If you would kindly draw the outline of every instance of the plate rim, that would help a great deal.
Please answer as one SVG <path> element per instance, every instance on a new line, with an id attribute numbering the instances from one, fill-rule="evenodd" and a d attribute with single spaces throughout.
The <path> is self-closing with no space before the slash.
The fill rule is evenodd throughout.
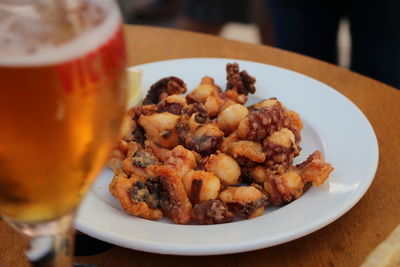
<path id="1" fill-rule="evenodd" d="M 377 137 L 372 125 L 366 116 L 360 109 L 360 108 L 344 95 L 332 87 L 312 77 L 306 75 L 299 72 L 277 66 L 262 62 L 247 60 L 230 58 L 214 57 L 190 57 L 186 58 L 181 58 L 156 61 L 134 66 L 140 68 L 155 64 L 163 64 L 173 62 L 191 60 L 223 60 L 227 62 L 235 61 L 239 63 L 244 62 L 266 65 L 270 67 L 279 69 L 281 71 L 294 73 L 321 85 L 338 96 L 352 106 L 357 112 L 361 119 L 365 121 L 372 138 L 373 143 L 369 144 L 372 149 L 371 158 L 373 158 L 374 166 L 372 166 L 370 176 L 367 183 L 364 183 L 362 187 L 357 190 L 358 194 L 352 193 L 350 198 L 346 201 L 346 205 L 339 205 L 338 209 L 333 213 L 329 213 L 328 216 L 315 221 L 300 232 L 291 233 L 290 235 L 279 236 L 272 241 L 266 242 L 264 239 L 244 241 L 239 244 L 232 244 L 229 246 L 212 245 L 208 246 L 192 244 L 181 244 L 157 242 L 137 239 L 133 241 L 125 236 L 120 236 L 119 234 L 107 232 L 106 229 L 87 223 L 77 216 L 75 223 L 76 229 L 91 236 L 110 243 L 127 248 L 154 253 L 174 255 L 214 255 L 229 254 L 250 251 L 270 247 L 291 241 L 300 238 L 316 231 L 330 224 L 345 214 L 356 205 L 369 189 L 374 179 L 379 163 L 379 146 Z M 90 191 L 87 193 L 87 199 L 93 198 Z"/>

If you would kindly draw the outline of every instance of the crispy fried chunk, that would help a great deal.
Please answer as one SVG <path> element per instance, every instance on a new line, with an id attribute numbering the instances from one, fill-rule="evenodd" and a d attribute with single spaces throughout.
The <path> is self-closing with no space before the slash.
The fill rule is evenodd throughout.
<path id="1" fill-rule="evenodd" d="M 222 201 L 228 206 L 229 210 L 231 210 L 240 216 L 247 219 L 253 218 L 259 216 L 264 212 L 264 208 L 267 206 L 268 202 L 266 197 L 260 190 L 253 186 L 242 186 L 240 187 L 229 187 L 220 193 L 219 198 Z"/>
<path id="2" fill-rule="evenodd" d="M 153 194 L 148 191 L 143 185 L 142 178 L 134 175 L 129 177 L 121 170 L 116 170 L 112 181 L 109 187 L 111 194 L 116 197 L 119 201 L 124 210 L 129 214 L 152 220 L 156 220 L 161 218 L 163 214 L 158 207 L 156 199 Z"/>
<path id="3" fill-rule="evenodd" d="M 176 77 L 172 76 L 170 76 L 162 79 L 153 84 L 147 94 L 143 102 L 144 105 L 154 104 L 158 104 L 161 100 L 170 95 L 177 94 L 182 94 L 186 92 L 186 84 L 180 79 Z"/>
<path id="4" fill-rule="evenodd" d="M 176 170 L 166 166 L 150 166 L 149 169 L 155 177 L 154 179 L 158 180 L 160 196 L 159 202 L 160 208 L 163 212 L 165 214 L 171 218 L 175 223 L 180 224 L 185 224 L 190 222 L 191 216 L 192 206 L 186 194 L 185 190 L 183 186 L 181 177 L 178 175 Z"/>
<path id="5" fill-rule="evenodd" d="M 284 127 L 288 127 L 290 123 L 289 118 L 285 116 L 283 108 L 278 107 L 274 106 L 260 109 L 252 110 L 240 123 L 238 129 L 238 137 L 249 140 L 261 142 L 267 137 L 273 133 L 273 132 L 278 131 Z"/>
<path id="6" fill-rule="evenodd" d="M 254 94 L 256 90 L 255 85 L 256 79 L 248 74 L 245 70 L 241 71 L 239 71 L 239 65 L 236 63 L 230 63 L 226 65 L 227 77 L 227 90 L 235 90 L 240 94 L 248 95 L 249 93 Z"/>
<path id="7" fill-rule="evenodd" d="M 200 224 L 218 224 L 231 222 L 234 218 L 232 213 L 228 209 L 225 203 L 219 200 L 209 200 L 209 201 L 197 204 L 193 207 L 192 218 Z"/>
<path id="8" fill-rule="evenodd" d="M 300 148 L 298 146 L 295 142 L 295 136 L 288 128 L 283 128 L 279 131 L 275 132 L 265 139 L 263 143 L 263 147 L 266 157 L 265 165 L 272 169 L 277 169 L 279 164 L 286 170 L 292 165 L 293 158 L 299 155 Z"/>

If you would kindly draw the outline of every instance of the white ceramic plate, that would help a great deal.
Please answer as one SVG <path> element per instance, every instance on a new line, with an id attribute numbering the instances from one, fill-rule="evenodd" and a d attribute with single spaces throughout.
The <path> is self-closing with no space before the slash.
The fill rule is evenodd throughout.
<path id="1" fill-rule="evenodd" d="M 290 109 L 299 112 L 304 123 L 301 146 L 303 148 L 297 162 L 304 160 L 311 153 L 317 149 L 322 151 L 327 162 L 331 163 L 335 168 L 327 182 L 319 188 L 313 187 L 297 200 L 280 208 L 268 208 L 264 215 L 251 220 L 245 220 L 219 225 L 175 225 L 168 219 L 157 221 L 150 221 L 125 214 L 117 201 L 109 194 L 108 185 L 112 178 L 112 172 L 106 168 L 101 174 L 80 208 L 76 222 L 77 229 L 91 236 L 120 246 L 143 251 L 166 254 L 185 255 L 210 255 L 243 252 L 267 247 L 283 243 L 309 234 L 331 223 L 352 208 L 366 192 L 374 177 L 378 162 L 378 146 L 375 134 L 369 122 L 360 110 L 345 97 L 330 87 L 316 80 L 295 72 L 269 65 L 241 60 L 214 58 L 191 58 L 157 62 L 138 66 L 144 70 L 144 88 L 148 88 L 151 84 L 164 77 L 173 75 L 182 78 L 191 90 L 199 83 L 201 77 L 208 75 L 215 78 L 216 83 L 224 89 L 226 82 L 225 66 L 229 62 L 239 62 L 240 68 L 246 70 L 257 79 L 257 93 L 248 100 L 250 104 L 265 98 L 276 97 Z"/>

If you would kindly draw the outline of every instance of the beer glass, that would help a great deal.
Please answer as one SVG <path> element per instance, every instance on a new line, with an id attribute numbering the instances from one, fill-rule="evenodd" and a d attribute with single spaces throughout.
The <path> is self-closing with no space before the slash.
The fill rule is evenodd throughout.
<path id="1" fill-rule="evenodd" d="M 30 244 L 27 255 L 33 266 L 71 266 L 73 246 L 72 227 L 75 210 L 103 166 L 118 135 L 126 104 L 125 71 L 125 52 L 121 18 L 116 3 L 110 0 L 0 0 L 0 213 L 15 228 L 30 238 Z"/>

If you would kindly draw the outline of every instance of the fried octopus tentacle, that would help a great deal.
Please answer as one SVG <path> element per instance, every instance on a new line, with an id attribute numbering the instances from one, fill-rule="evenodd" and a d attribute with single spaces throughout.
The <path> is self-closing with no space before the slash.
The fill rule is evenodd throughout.
<path id="1" fill-rule="evenodd" d="M 144 100 L 143 101 L 143 105 L 156 104 L 157 104 L 163 99 L 170 95 L 177 94 L 182 94 L 186 92 L 186 84 L 179 78 L 172 76 L 170 76 L 162 79 L 153 84 L 147 94 Z"/>
<path id="2" fill-rule="evenodd" d="M 227 77 L 227 83 L 226 90 L 234 90 L 236 91 L 240 94 L 248 95 L 249 93 L 254 94 L 256 90 L 255 85 L 256 79 L 248 74 L 245 70 L 241 71 L 239 71 L 239 65 L 236 63 L 230 63 L 226 65 Z"/>
<path id="3" fill-rule="evenodd" d="M 237 133 L 240 138 L 255 141 L 261 142 L 275 131 L 278 131 L 285 127 L 287 128 L 289 126 L 290 122 L 289 118 L 286 116 L 282 107 L 273 106 L 271 107 L 267 107 L 260 109 L 253 110 L 243 119 L 241 121 L 238 127 Z"/>

